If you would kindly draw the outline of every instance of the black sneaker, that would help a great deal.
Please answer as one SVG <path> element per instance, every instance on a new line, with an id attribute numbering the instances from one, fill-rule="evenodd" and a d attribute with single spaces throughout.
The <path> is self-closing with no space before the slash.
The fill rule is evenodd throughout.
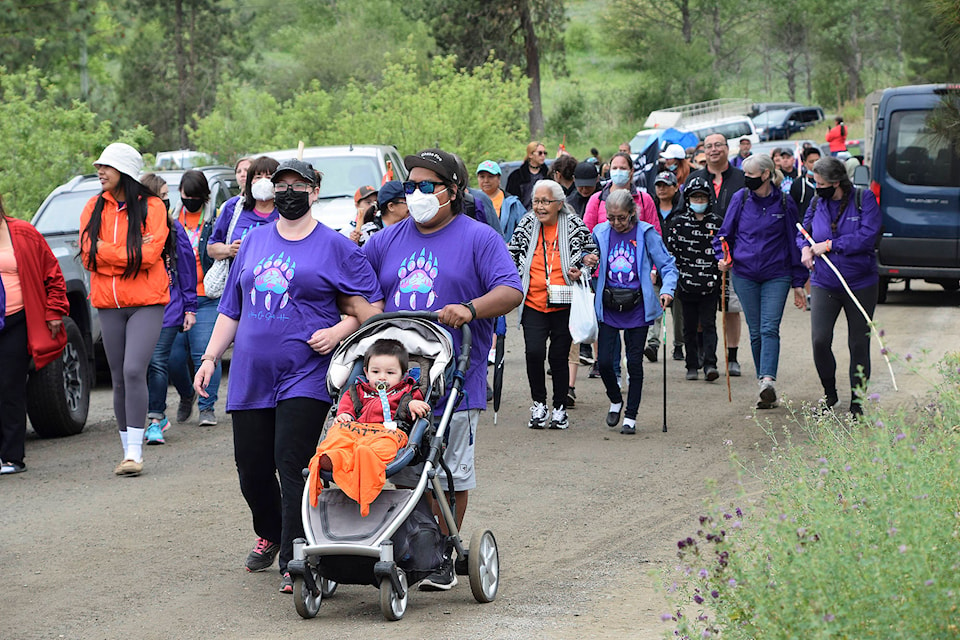
<path id="1" fill-rule="evenodd" d="M 272 566 L 280 550 L 280 545 L 258 537 L 254 548 L 247 556 L 245 563 L 246 570 L 250 572 L 255 572 L 262 571 Z"/>
<path id="2" fill-rule="evenodd" d="M 579 361 L 581 365 L 590 365 L 594 364 L 595 360 L 592 350 L 592 346 L 588 344 L 581 344 L 579 347 Z"/>
<path id="3" fill-rule="evenodd" d="M 676 361 L 682 361 L 685 359 L 683 349 L 681 346 L 675 346 L 672 356 L 672 359 Z"/>
<path id="4" fill-rule="evenodd" d="M 198 394 L 194 393 L 192 397 L 186 399 L 181 397 L 178 407 L 176 419 L 178 423 L 183 423 L 190 419 L 193 410 L 193 406 L 197 399 Z"/>
<path id="5" fill-rule="evenodd" d="M 572 387 L 568 388 L 568 389 L 565 407 L 569 409 L 575 408 L 576 404 L 576 398 L 575 389 Z"/>
<path id="6" fill-rule="evenodd" d="M 282 577 L 281 582 L 279 588 L 280 593 L 288 594 L 292 594 L 294 589 L 293 581 L 289 572 L 285 572 Z"/>
<path id="7" fill-rule="evenodd" d="M 708 381 L 714 381 L 719 377 L 719 373 L 716 367 L 711 365 L 707 365 L 704 369 L 705 379 Z"/>
<path id="8" fill-rule="evenodd" d="M 619 411 L 614 411 L 610 410 L 607 415 L 606 419 L 606 423 L 609 427 L 613 428 L 619 423 L 622 410 L 622 405 Z"/>
<path id="9" fill-rule="evenodd" d="M 659 349 L 654 345 L 648 344 L 645 348 L 643 353 L 646 358 L 651 362 L 657 362 L 658 358 L 658 353 Z"/>
<path id="10" fill-rule="evenodd" d="M 729 361 L 729 375 L 732 377 L 741 377 L 741 369 L 740 364 L 736 361 Z"/>
<path id="11" fill-rule="evenodd" d="M 442 591 L 449 590 L 457 585 L 458 581 L 454 569 L 453 558 L 445 555 L 439 569 L 435 572 L 420 582 L 419 587 L 420 591 Z"/>
<path id="12" fill-rule="evenodd" d="M 625 424 L 621 428 L 620 433 L 627 435 L 632 435 L 636 434 L 636 429 L 635 425 Z"/>
<path id="13" fill-rule="evenodd" d="M 592 367 L 589 373 L 588 378 L 595 379 L 600 377 L 599 366 L 597 362 L 594 362 Z"/>
<path id="14" fill-rule="evenodd" d="M 696 369 L 688 368 L 686 371 L 686 380 L 697 380 L 699 376 L 699 371 Z"/>

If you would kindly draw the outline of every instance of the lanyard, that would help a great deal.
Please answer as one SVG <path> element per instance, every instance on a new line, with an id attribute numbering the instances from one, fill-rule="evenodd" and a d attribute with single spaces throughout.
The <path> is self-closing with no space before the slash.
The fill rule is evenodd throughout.
<path id="1" fill-rule="evenodd" d="M 185 209 L 182 209 L 179 217 L 179 221 L 184 228 L 188 233 L 192 248 L 197 252 L 199 248 L 199 239 L 203 228 L 202 219 L 202 215 L 199 217 L 196 229 L 191 231 L 186 222 Z"/>
<path id="2" fill-rule="evenodd" d="M 544 258 L 544 264 L 546 271 L 546 283 L 548 287 L 550 284 L 550 277 L 552 270 L 553 259 L 556 253 L 558 245 L 558 238 L 554 238 L 552 245 L 554 249 L 554 256 L 551 256 L 548 264 L 547 259 L 547 246 L 543 226 L 541 225 L 540 233 L 542 242 Z M 558 234 L 559 236 L 559 229 L 557 229 Z"/>

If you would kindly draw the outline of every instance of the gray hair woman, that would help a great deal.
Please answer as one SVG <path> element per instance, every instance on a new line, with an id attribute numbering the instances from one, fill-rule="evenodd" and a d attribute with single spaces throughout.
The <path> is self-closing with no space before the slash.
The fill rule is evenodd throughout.
<path id="1" fill-rule="evenodd" d="M 615 427 L 619 422 L 622 411 L 624 416 L 621 434 L 636 434 L 636 418 L 641 399 L 643 376 L 643 355 L 649 326 L 653 324 L 672 301 L 678 277 L 674 259 L 668 252 L 656 228 L 638 219 L 637 205 L 629 190 L 612 190 L 606 201 L 606 221 L 597 225 L 592 232 L 600 254 L 595 308 L 599 321 L 598 354 L 599 371 L 611 404 L 606 421 L 608 426 Z M 620 334 L 622 330 L 626 347 L 628 377 L 627 407 L 624 413 L 623 398 L 613 366 L 620 360 Z M 655 265 L 663 280 L 658 300 L 650 274 Z"/>
<path id="2" fill-rule="evenodd" d="M 533 189 L 533 209 L 520 220 L 508 245 L 522 281 L 524 298 L 519 313 L 524 333 L 527 375 L 533 402 L 529 427 L 535 429 L 565 429 L 569 426 L 566 408 L 569 381 L 568 356 L 572 341 L 568 326 L 571 301 L 560 298 L 562 289 L 581 277 L 580 267 L 591 268 L 597 264 L 597 251 L 588 229 L 565 200 L 562 186 L 553 180 L 540 180 Z M 552 370 L 553 412 L 549 422 L 547 414 L 547 394 L 544 365 L 547 359 Z M 548 338 L 551 345 L 547 353 Z"/>
<path id="3" fill-rule="evenodd" d="M 834 326 L 842 308 L 846 318 L 850 358 L 849 373 L 851 392 L 850 412 L 856 415 L 863 413 L 858 391 L 869 381 L 870 371 L 869 343 L 870 332 L 866 321 L 844 290 L 838 277 L 819 257 L 829 253 L 831 262 L 836 266 L 865 311 L 872 317 L 877 298 L 879 280 L 875 254 L 876 240 L 880 232 L 881 216 L 875 196 L 871 191 L 856 189 L 849 179 L 844 163 L 833 157 L 823 157 L 815 163 L 812 171 L 817 185 L 817 192 L 804 216 L 803 225 L 816 242 L 811 247 L 802 234 L 797 233 L 796 242 L 801 247 L 803 264 L 811 271 L 811 329 L 814 362 L 824 390 L 823 403 L 829 408 L 839 402 L 836 383 L 836 362 L 832 352 Z"/>

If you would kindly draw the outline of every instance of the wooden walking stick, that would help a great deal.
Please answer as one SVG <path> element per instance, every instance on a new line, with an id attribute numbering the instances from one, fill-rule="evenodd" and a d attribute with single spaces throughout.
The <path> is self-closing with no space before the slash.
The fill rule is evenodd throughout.
<path id="1" fill-rule="evenodd" d="M 729 356 L 726 327 L 727 327 L 727 300 L 726 295 L 727 271 L 722 271 L 721 301 L 722 325 L 725 362 L 726 379 L 728 394 L 728 402 L 732 402 L 732 397 L 729 366 Z M 724 237 L 721 241 L 725 261 L 730 261 L 730 256 L 729 247 Z"/>

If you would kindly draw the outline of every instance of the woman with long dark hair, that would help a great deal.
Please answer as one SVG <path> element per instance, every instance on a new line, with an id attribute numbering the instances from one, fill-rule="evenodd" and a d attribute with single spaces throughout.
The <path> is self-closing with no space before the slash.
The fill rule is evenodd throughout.
<path id="1" fill-rule="evenodd" d="M 114 143 L 106 147 L 95 164 L 103 193 L 91 198 L 80 216 L 80 254 L 83 265 L 90 271 L 90 303 L 98 309 L 104 347 L 112 377 L 114 408 L 124 452 L 122 460 L 115 470 L 116 475 L 138 476 L 143 471 L 142 454 L 148 400 L 147 369 L 161 330 L 165 305 L 169 300 L 169 283 L 163 256 L 169 233 L 167 213 L 161 199 L 144 187 L 137 179 L 143 164 L 140 154 L 132 147 L 123 143 Z"/>
<path id="2" fill-rule="evenodd" d="M 803 264 L 813 272 L 810 279 L 812 304 L 811 325 L 814 362 L 824 390 L 823 403 L 830 408 L 839 401 L 836 383 L 836 362 L 832 350 L 834 327 L 842 309 L 848 326 L 849 374 L 851 393 L 850 413 L 862 414 L 862 403 L 857 392 L 870 378 L 870 328 L 834 273 L 819 257 L 826 254 L 840 272 L 865 311 L 872 317 L 877 299 L 879 280 L 875 252 L 876 241 L 880 232 L 881 216 L 874 194 L 868 190 L 857 190 L 851 182 L 843 164 L 838 158 L 824 157 L 815 163 L 812 170 L 817 186 L 817 193 L 805 214 L 803 224 L 816 242 L 812 247 L 801 234 L 797 234 L 797 244 L 801 247 Z"/>
<path id="3" fill-rule="evenodd" d="M 69 311 L 65 282 L 58 262 L 42 235 L 29 222 L 7 217 L 0 199 L 0 312 L 0 406 L 0 475 L 25 472 L 25 456 L 27 377 L 31 357 L 37 370 L 59 357 L 67 340 L 62 319 Z"/>

